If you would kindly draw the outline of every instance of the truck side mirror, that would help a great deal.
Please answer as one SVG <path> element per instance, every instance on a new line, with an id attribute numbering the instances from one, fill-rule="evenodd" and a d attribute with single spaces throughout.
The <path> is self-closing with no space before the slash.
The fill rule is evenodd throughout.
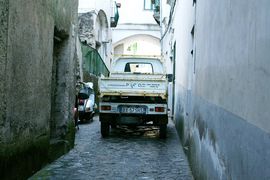
<path id="1" fill-rule="evenodd" d="M 173 80 L 173 74 L 167 74 L 167 76 L 168 82 L 172 82 Z"/>

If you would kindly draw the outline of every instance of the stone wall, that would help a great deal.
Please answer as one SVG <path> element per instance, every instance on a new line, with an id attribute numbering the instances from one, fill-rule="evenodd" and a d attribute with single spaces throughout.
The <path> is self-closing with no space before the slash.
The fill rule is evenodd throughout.
<path id="1" fill-rule="evenodd" d="M 49 161 L 61 155 L 73 146 L 74 136 L 74 125 L 72 117 L 72 109 L 74 104 L 75 84 L 75 51 L 77 16 L 77 0 L 67 1 L 62 0 L 56 1 L 51 0 L 45 1 L 23 0 L 13 1 L 9 0 L 1 0 L 0 3 L 1 12 L 0 41 L 1 50 L 0 63 L 1 72 L 0 77 L 0 95 L 1 99 L 0 110 L 0 172 L 2 178 L 21 178 L 26 177 L 41 167 Z"/>
<path id="2" fill-rule="evenodd" d="M 78 25 L 78 29 L 79 37 L 80 41 L 85 43 L 94 48 L 96 48 L 96 40 L 94 27 L 95 23 L 95 19 L 97 18 L 95 14 L 95 11 L 90 11 L 92 12 L 89 12 L 81 14 L 80 15 L 78 19 L 79 20 Z"/>

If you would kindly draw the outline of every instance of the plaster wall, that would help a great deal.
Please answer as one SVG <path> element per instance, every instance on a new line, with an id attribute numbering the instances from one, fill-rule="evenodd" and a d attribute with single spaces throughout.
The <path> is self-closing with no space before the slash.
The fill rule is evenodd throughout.
<path id="1" fill-rule="evenodd" d="M 268 133 L 270 132 L 270 126 L 269 119 L 270 113 L 269 109 L 270 105 L 270 95 L 269 91 L 270 85 L 268 82 L 270 78 L 270 66 L 269 59 L 270 53 L 268 50 L 270 47 L 270 37 L 269 33 L 270 25 L 269 13 L 268 9 L 270 2 L 266 0 L 259 1 L 260 3 L 252 1 L 238 2 L 233 3 L 229 1 L 222 1 L 216 4 L 214 10 L 212 7 L 214 1 L 209 0 L 205 3 L 198 2 L 197 19 L 197 57 L 197 77 L 196 75 L 197 89 L 196 94 L 206 98 L 209 101 L 235 114 Z M 215 91 L 210 90 L 215 86 Z M 213 9 L 209 12 L 207 11 Z"/>
<path id="2" fill-rule="evenodd" d="M 176 90 L 174 90 L 175 94 L 173 94 L 173 89 L 169 93 L 169 108 L 171 109 L 172 115 L 176 121 L 187 113 L 187 109 L 184 109 L 183 106 L 190 106 L 191 92 L 191 87 L 193 83 L 193 79 L 190 77 L 193 77 L 193 57 L 191 53 L 194 45 L 192 36 L 191 31 L 194 25 L 194 7 L 192 6 L 192 2 L 184 1 L 182 3 L 176 2 L 174 13 L 172 15 L 171 23 L 168 27 L 168 24 L 162 24 L 162 29 L 165 33 L 161 35 L 161 39 L 162 55 L 166 61 L 166 67 L 168 73 L 173 73 L 173 64 L 175 64 L 175 84 L 169 85 Z M 180 87 L 186 87 L 184 89 Z M 174 105 L 170 104 L 174 102 Z M 164 18 L 162 15 L 162 19 Z M 171 99 L 174 98 L 174 100 Z"/>
<path id="3" fill-rule="evenodd" d="M 268 32 L 270 27 L 269 13 L 268 9 L 270 2 L 264 0 L 259 3 L 252 1 L 239 2 L 221 1 L 217 3 L 213 1 L 210 0 L 205 3 L 197 2 L 196 28 L 196 77 L 195 75 L 196 88 L 193 94 L 196 94 L 194 108 L 194 118 L 196 122 L 205 122 L 202 124 L 199 123 L 199 127 L 204 127 L 210 135 L 205 135 L 206 139 L 212 139 L 208 145 L 204 145 L 204 150 L 210 148 L 212 142 L 216 158 L 215 159 L 213 153 L 210 157 L 213 164 L 217 162 L 219 168 L 216 168 L 220 179 L 255 179 L 259 177 L 262 179 L 269 179 L 270 176 L 269 171 L 261 167 L 269 167 L 270 161 L 264 157 L 269 157 L 270 138 L 269 134 L 270 126 L 269 119 L 270 95 L 268 82 L 270 78 L 269 73 L 270 65 L 269 60 L 270 36 Z M 206 177 L 213 175 L 210 170 L 206 170 Z M 215 3 L 215 8 L 213 8 L 213 3 Z"/>
<path id="4" fill-rule="evenodd" d="M 259 2 L 247 1 L 243 2 L 219 1 L 208 0 L 203 2 L 199 0 L 194 6 L 191 0 L 177 1 L 169 29 L 162 39 L 162 51 L 170 65 L 170 58 L 173 43 L 176 42 L 176 76 L 174 121 L 191 164 L 195 179 L 269 179 L 270 175 L 268 169 L 270 162 L 268 158 L 270 154 L 269 117 L 269 82 L 269 56 L 269 29 L 270 25 L 268 8 L 270 3 L 265 0 Z M 192 28 L 195 23 L 194 39 L 191 33 Z M 191 52 L 193 49 L 193 57 Z"/>

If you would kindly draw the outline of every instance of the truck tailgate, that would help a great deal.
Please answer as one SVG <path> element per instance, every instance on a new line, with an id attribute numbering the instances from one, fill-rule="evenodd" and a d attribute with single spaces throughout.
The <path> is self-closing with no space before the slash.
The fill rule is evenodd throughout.
<path id="1" fill-rule="evenodd" d="M 107 95 L 112 95 L 133 96 L 139 96 L 137 95 L 143 96 L 161 96 L 162 98 L 166 98 L 167 92 L 167 83 L 166 79 L 162 78 L 163 79 L 156 79 L 150 78 L 152 79 L 126 78 L 101 78 L 99 82 L 99 84 L 100 88 L 99 88 L 101 97 L 102 96 Z"/>

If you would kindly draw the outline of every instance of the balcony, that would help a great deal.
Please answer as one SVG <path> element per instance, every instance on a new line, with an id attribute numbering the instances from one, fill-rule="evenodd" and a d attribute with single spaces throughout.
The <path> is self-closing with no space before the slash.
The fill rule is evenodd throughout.
<path id="1" fill-rule="evenodd" d="M 118 8 L 122 7 L 121 6 L 121 4 L 119 3 L 114 2 L 112 8 L 112 15 L 113 15 L 110 20 L 111 21 L 110 24 L 111 27 L 116 27 L 119 19 L 119 15 Z"/>
<path id="2" fill-rule="evenodd" d="M 109 76 L 109 71 L 106 65 L 97 50 L 89 46 L 84 43 L 81 43 L 81 46 L 83 58 L 83 71 L 87 73 L 85 74 L 91 74 L 96 76 L 100 76 L 102 75 L 106 77 Z M 86 75 L 83 75 L 84 79 Z"/>

